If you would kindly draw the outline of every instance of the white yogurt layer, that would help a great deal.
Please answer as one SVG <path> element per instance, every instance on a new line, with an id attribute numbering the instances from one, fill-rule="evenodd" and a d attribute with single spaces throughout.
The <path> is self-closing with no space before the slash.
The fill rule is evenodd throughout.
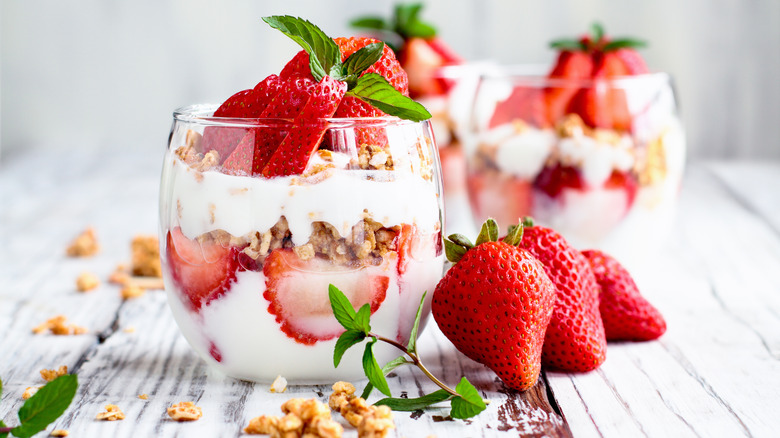
<path id="1" fill-rule="evenodd" d="M 251 232 L 269 230 L 283 215 L 287 220 L 294 245 L 303 245 L 308 241 L 314 221 L 324 221 L 335 227 L 342 236 L 347 236 L 354 225 L 368 217 L 387 227 L 403 224 L 414 224 L 422 234 L 433 234 L 440 226 L 439 202 L 435 184 L 409 171 L 395 171 L 389 172 L 333 169 L 331 176 L 315 182 L 292 176 L 267 179 L 223 174 L 217 171 L 197 172 L 169 153 L 164 185 L 172 193 L 164 199 L 170 199 L 171 206 L 163 206 L 162 211 L 169 211 L 172 217 L 163 219 L 171 226 L 178 223 L 184 235 L 191 239 L 209 231 L 221 229 L 235 236 L 243 236 Z"/>

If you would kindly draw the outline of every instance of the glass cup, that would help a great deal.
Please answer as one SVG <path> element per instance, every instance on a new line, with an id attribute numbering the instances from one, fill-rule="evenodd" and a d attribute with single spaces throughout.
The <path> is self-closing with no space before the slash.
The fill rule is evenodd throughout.
<path id="1" fill-rule="evenodd" d="M 203 359 L 228 376 L 255 381 L 270 381 L 280 374 L 293 383 L 321 383 L 362 378 L 361 349 L 350 349 L 337 369 L 333 365 L 333 349 L 343 329 L 333 315 L 328 298 L 329 283 L 341 289 L 356 308 L 370 304 L 372 331 L 406 344 L 423 294 L 426 290 L 421 329 L 430 313 L 430 297 L 443 272 L 441 179 L 439 162 L 429 122 L 416 123 L 390 118 L 366 119 L 325 119 L 294 127 L 290 120 L 212 118 L 216 106 L 196 105 L 176 110 L 163 169 L 160 199 L 160 242 L 164 279 L 172 312 L 185 338 Z M 302 174 L 267 178 L 252 169 L 253 154 L 262 153 L 270 139 L 280 140 L 302 129 L 324 129 L 324 138 Z M 380 365 L 398 356 L 391 346 L 374 346 Z"/>
<path id="2" fill-rule="evenodd" d="M 502 228 L 517 223 L 519 217 L 532 216 L 537 223 L 554 228 L 580 249 L 598 248 L 611 253 L 626 264 L 636 264 L 658 249 L 671 228 L 685 161 L 685 137 L 677 111 L 671 78 L 663 73 L 594 80 L 553 79 L 511 70 L 506 74 L 482 76 L 475 101 L 472 124 L 474 136 L 468 155 L 468 190 L 475 221 L 479 223 L 487 217 L 494 217 Z"/>

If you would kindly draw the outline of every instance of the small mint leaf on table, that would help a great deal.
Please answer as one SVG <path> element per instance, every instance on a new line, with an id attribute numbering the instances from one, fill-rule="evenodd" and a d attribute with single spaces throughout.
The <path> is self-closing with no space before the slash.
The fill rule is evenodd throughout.
<path id="1" fill-rule="evenodd" d="M 411 363 L 402 355 L 391 361 L 385 364 L 382 368 L 382 373 L 385 377 L 392 371 L 399 366 Z M 361 398 L 367 399 L 372 391 L 374 387 L 372 383 L 368 382 L 361 395 Z"/>
<path id="2" fill-rule="evenodd" d="M 273 28 L 279 30 L 301 46 L 310 56 L 310 66 L 312 75 L 318 83 L 325 76 L 332 73 L 335 67 L 341 63 L 341 53 L 338 45 L 317 26 L 306 20 L 296 17 L 286 16 L 275 16 L 263 17 L 263 20 Z"/>
<path id="3" fill-rule="evenodd" d="M 356 344 L 363 341 L 366 337 L 365 332 L 354 330 L 346 330 L 337 340 L 334 350 L 334 367 L 338 367 L 343 356 L 347 350 Z"/>
<path id="4" fill-rule="evenodd" d="M 386 79 L 380 75 L 375 73 L 367 73 L 359 78 L 355 87 L 348 91 L 347 95 L 359 98 L 389 115 L 417 122 L 429 119 L 431 115 L 425 107 L 406 96 L 405 96 L 388 83 Z"/>
<path id="5" fill-rule="evenodd" d="M 419 324 L 421 319 L 422 311 L 427 293 L 427 290 L 422 294 L 421 300 L 416 313 L 414 322 L 410 333 L 409 340 L 407 346 L 407 351 L 410 352 L 416 353 L 416 341 L 418 336 Z"/>
<path id="6" fill-rule="evenodd" d="M 371 329 L 370 324 L 370 304 L 364 304 L 358 311 L 355 318 L 355 324 L 357 329 L 362 331 L 365 333 L 369 333 Z"/>
<path id="7" fill-rule="evenodd" d="M 465 419 L 473 417 L 486 409 L 486 405 L 476 389 L 464 376 L 456 387 L 456 391 L 461 397 L 454 397 L 451 401 L 451 417 L 459 419 Z"/>
<path id="8" fill-rule="evenodd" d="M 453 395 L 442 389 L 418 398 L 411 398 L 407 399 L 399 398 L 387 398 L 381 399 L 374 404 L 376 405 L 385 405 L 396 411 L 414 411 L 425 408 L 434 404 L 449 400 Z"/>
<path id="9" fill-rule="evenodd" d="M 15 436 L 21 438 L 28 438 L 43 430 L 65 412 L 75 395 L 78 386 L 77 375 L 63 375 L 46 384 L 23 404 L 18 413 L 21 424 L 10 432 Z"/>
<path id="10" fill-rule="evenodd" d="M 381 368 L 379 366 L 373 353 L 372 347 L 377 342 L 376 337 L 366 344 L 362 361 L 363 363 L 364 372 L 370 383 L 378 390 L 382 393 L 390 397 L 391 393 L 387 382 Z"/>
<path id="11" fill-rule="evenodd" d="M 362 331 L 360 327 L 355 324 L 356 313 L 347 297 L 334 285 L 330 284 L 329 287 L 329 298 L 334 315 L 338 322 L 347 330 L 353 330 Z"/>

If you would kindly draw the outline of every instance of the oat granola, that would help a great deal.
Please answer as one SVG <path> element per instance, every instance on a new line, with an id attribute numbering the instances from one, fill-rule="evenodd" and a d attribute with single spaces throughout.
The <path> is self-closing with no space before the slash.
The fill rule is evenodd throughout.
<path id="1" fill-rule="evenodd" d="M 22 400 L 26 400 L 33 396 L 42 386 L 38 386 L 40 387 L 27 387 L 23 393 L 22 396 Z"/>
<path id="2" fill-rule="evenodd" d="M 87 333 L 87 329 L 83 327 L 72 324 L 66 324 L 67 320 L 64 315 L 58 315 L 33 328 L 32 331 L 35 334 L 41 334 L 47 332 L 47 331 L 55 335 L 78 335 Z"/>
<path id="3" fill-rule="evenodd" d="M 56 369 L 57 370 L 51 369 L 44 369 L 40 370 L 40 374 L 43 379 L 48 382 L 52 381 L 58 377 L 68 374 L 68 368 L 65 364 Z"/>
<path id="4" fill-rule="evenodd" d="M 85 292 L 93 290 L 99 286 L 100 282 L 96 275 L 92 273 L 88 272 L 83 272 L 76 278 L 76 287 L 79 292 Z"/>
<path id="5" fill-rule="evenodd" d="M 99 413 L 96 417 L 97 420 L 104 421 L 111 421 L 124 420 L 125 416 L 118 406 L 113 404 L 109 404 L 105 406 L 105 412 Z"/>
<path id="6" fill-rule="evenodd" d="M 181 402 L 171 406 L 167 409 L 167 413 L 174 421 L 194 421 L 200 419 L 202 416 L 202 410 L 192 402 Z"/>
<path id="7" fill-rule="evenodd" d="M 132 283 L 130 283 L 123 287 L 120 292 L 121 298 L 124 300 L 132 299 L 140 297 L 145 294 L 145 290 L 137 285 Z"/>
<path id="8" fill-rule="evenodd" d="M 271 385 L 269 390 L 273 393 L 282 393 L 286 391 L 287 387 L 287 380 L 279 374 L 276 378 Z"/>
<path id="9" fill-rule="evenodd" d="M 67 437 L 70 433 L 66 430 L 62 429 L 53 429 L 49 436 L 54 437 Z"/>
<path id="10" fill-rule="evenodd" d="M 347 382 L 339 381 L 332 386 L 333 392 L 329 398 L 329 407 L 334 410 L 339 412 L 352 426 L 357 428 L 359 437 L 374 438 L 384 438 L 394 426 L 395 428 L 391 410 L 386 406 L 377 406 L 369 405 L 364 398 L 354 396 L 355 388 L 351 383 Z"/>
<path id="11" fill-rule="evenodd" d="M 96 234 L 94 228 L 89 227 L 77 236 L 66 249 L 66 254 L 71 257 L 86 257 L 94 255 L 99 251 L 100 247 L 97 241 Z"/>
<path id="12" fill-rule="evenodd" d="M 132 255 L 131 264 L 131 274 L 134 276 L 149 277 L 162 277 L 162 273 L 158 237 L 151 235 L 136 235 L 131 242 L 131 251 Z"/>
<path id="13" fill-rule="evenodd" d="M 326 405 L 315 399 L 306 399 L 295 398 L 286 401 L 281 406 L 282 411 L 285 415 L 281 417 L 265 415 L 251 419 L 249 425 L 243 430 L 248 434 L 269 434 L 273 438 L 299 437 L 304 436 L 312 438 L 337 438 L 342 436 L 343 427 L 331 418 L 330 411 Z"/>

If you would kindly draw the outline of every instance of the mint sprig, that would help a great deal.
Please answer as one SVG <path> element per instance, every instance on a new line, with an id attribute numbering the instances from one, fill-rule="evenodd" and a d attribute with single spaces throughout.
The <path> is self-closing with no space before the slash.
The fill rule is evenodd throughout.
<path id="1" fill-rule="evenodd" d="M 22 405 L 18 413 L 20 425 L 16 427 L 8 427 L 0 420 L 0 438 L 6 438 L 9 432 L 13 437 L 26 438 L 31 437 L 44 429 L 63 414 L 70 404 L 78 387 L 77 375 L 64 375 L 56 378 L 42 387 Z M 0 394 L 2 389 L 2 384 L 0 380 Z"/>
<path id="2" fill-rule="evenodd" d="M 334 349 L 334 365 L 338 366 L 345 352 L 355 345 L 368 338 L 362 359 L 364 372 L 369 381 L 361 397 L 367 398 L 374 388 L 389 397 L 376 401 L 376 405 L 385 405 L 394 410 L 405 411 L 412 411 L 425 408 L 431 405 L 447 401 L 451 402 L 451 417 L 462 419 L 471 418 L 486 409 L 486 404 L 474 387 L 464 376 L 454 390 L 432 375 L 423 364 L 417 351 L 417 336 L 426 294 L 423 295 L 415 317 L 408 344 L 405 346 L 392 339 L 373 333 L 368 320 L 364 320 L 360 313 L 369 308 L 367 304 L 356 312 L 345 295 L 335 286 L 329 285 L 329 296 L 332 308 L 337 320 L 346 330 L 339 338 Z M 385 376 L 399 366 L 408 364 L 415 365 L 432 381 L 441 389 L 418 398 L 409 399 L 393 398 Z M 380 368 L 373 353 L 373 346 L 380 341 L 391 345 L 401 350 L 404 354 Z M 351 310 L 346 309 L 347 305 Z"/>
<path id="3" fill-rule="evenodd" d="M 603 26 L 598 22 L 591 23 L 590 33 L 587 37 L 578 40 L 572 39 L 561 39 L 555 40 L 550 43 L 551 48 L 561 51 L 603 52 L 609 52 L 624 48 L 630 48 L 634 49 L 639 48 L 646 47 L 647 43 L 645 41 L 633 38 L 622 38 L 610 40 L 607 38 Z"/>
<path id="4" fill-rule="evenodd" d="M 436 36 L 436 28 L 432 25 L 421 20 L 420 13 L 423 7 L 422 3 L 403 3 L 395 6 L 392 18 L 388 20 L 378 16 L 366 16 L 355 19 L 349 23 L 352 27 L 376 31 L 393 35 L 400 39 L 405 40 L 415 37 L 429 39 Z"/>
<path id="5" fill-rule="evenodd" d="M 316 81 L 321 81 L 326 75 L 343 82 L 347 84 L 347 94 L 360 99 L 379 109 L 389 115 L 409 120 L 420 121 L 429 119 L 431 115 L 423 106 L 398 91 L 381 75 L 364 72 L 381 58 L 384 50 L 384 43 L 380 42 L 370 44 L 353 53 L 342 62 L 339 46 L 319 28 L 307 20 L 290 16 L 269 16 L 262 19 L 273 28 L 279 30 L 301 46 L 309 55 L 311 74 Z"/>

